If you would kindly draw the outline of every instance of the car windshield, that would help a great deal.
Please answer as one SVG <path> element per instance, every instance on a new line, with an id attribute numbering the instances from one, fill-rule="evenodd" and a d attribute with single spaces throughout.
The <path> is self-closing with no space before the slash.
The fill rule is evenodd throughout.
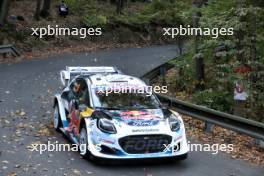
<path id="1" fill-rule="evenodd" d="M 154 95 L 149 95 L 145 93 L 111 93 L 107 95 L 104 93 L 99 93 L 95 91 L 93 93 L 94 106 L 99 108 L 116 109 L 156 109 L 161 107 L 160 103 Z"/>

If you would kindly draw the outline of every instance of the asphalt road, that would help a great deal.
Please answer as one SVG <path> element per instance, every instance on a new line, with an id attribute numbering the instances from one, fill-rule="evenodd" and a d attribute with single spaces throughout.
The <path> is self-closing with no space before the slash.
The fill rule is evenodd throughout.
<path id="1" fill-rule="evenodd" d="M 88 53 L 73 55 L 68 55 L 44 59 L 26 61 L 16 64 L 10 65 L 4 64 L 0 65 L 0 171 L 0 176 L 12 175 L 25 176 L 36 176 L 87 175 L 110 176 L 120 175 L 155 176 L 229 176 L 262 176 L 264 172 L 264 168 L 260 166 L 254 166 L 242 161 L 232 159 L 227 155 L 220 153 L 216 155 L 205 152 L 191 152 L 188 159 L 182 162 L 175 162 L 171 163 L 158 161 L 154 163 L 137 162 L 135 161 L 121 165 L 107 166 L 96 165 L 88 161 L 81 158 L 77 152 L 44 152 L 42 155 L 37 152 L 32 152 L 27 149 L 28 144 L 40 142 L 45 144 L 48 141 L 63 143 L 69 143 L 69 141 L 49 127 L 52 111 L 52 95 L 59 90 L 59 71 L 67 65 L 72 66 L 82 65 L 101 66 L 109 66 L 114 65 L 118 67 L 125 73 L 140 76 L 155 67 L 176 55 L 177 53 L 173 46 L 155 46 L 147 48 L 115 49 L 93 53 Z"/>

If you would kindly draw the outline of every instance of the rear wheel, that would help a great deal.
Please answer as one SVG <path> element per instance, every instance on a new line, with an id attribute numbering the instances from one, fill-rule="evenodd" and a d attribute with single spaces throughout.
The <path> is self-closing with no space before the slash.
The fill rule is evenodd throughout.
<path id="1" fill-rule="evenodd" d="M 54 109 L 53 122 L 54 128 L 58 131 L 60 131 L 60 129 L 62 126 L 62 124 L 59 111 L 58 105 L 56 105 Z"/>

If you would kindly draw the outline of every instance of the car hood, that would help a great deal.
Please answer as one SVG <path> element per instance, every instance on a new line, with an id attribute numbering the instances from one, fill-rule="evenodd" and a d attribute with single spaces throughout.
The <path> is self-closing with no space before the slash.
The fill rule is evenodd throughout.
<path id="1" fill-rule="evenodd" d="M 167 109 L 143 109 L 141 110 L 108 110 L 104 113 L 106 113 L 112 118 L 116 120 L 121 122 L 121 121 L 126 123 L 127 125 L 132 126 L 153 126 L 157 125 L 162 121 L 163 121 L 168 117 L 170 116 L 171 112 Z"/>

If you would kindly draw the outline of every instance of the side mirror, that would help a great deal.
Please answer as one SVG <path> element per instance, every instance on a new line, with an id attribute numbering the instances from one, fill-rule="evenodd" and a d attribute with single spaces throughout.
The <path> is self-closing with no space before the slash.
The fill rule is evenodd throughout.
<path id="1" fill-rule="evenodd" d="M 63 88 L 65 88 L 67 86 L 70 79 L 70 73 L 64 70 L 63 69 L 60 73 L 61 85 L 62 83 Z"/>
<path id="2" fill-rule="evenodd" d="M 64 91 L 61 96 L 62 98 L 68 100 L 69 98 L 69 91 Z"/>
<path id="3" fill-rule="evenodd" d="M 170 104 L 167 102 L 162 102 L 162 104 L 161 108 L 164 109 L 169 109 L 170 108 Z"/>

